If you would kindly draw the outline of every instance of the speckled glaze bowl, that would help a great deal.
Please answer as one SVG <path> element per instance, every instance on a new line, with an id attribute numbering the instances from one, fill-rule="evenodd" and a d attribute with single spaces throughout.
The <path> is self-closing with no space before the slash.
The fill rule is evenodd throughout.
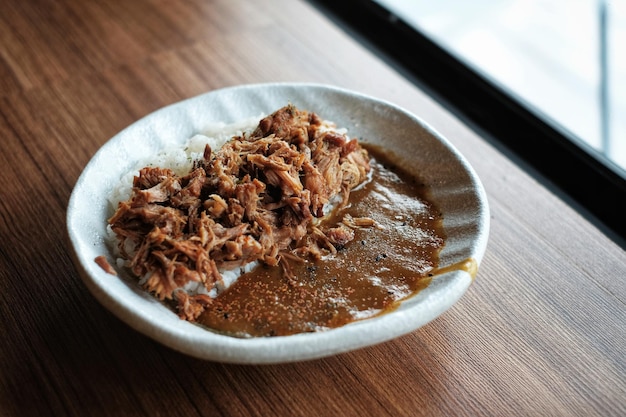
<path id="1" fill-rule="evenodd" d="M 489 212 L 486 195 L 479 179 L 465 158 L 444 138 L 418 117 L 390 103 L 355 92 L 324 85 L 291 83 L 275 83 L 240 86 L 213 91 L 163 108 L 139 120 L 112 138 L 93 156 L 76 183 L 67 208 L 67 228 L 76 266 L 86 286 L 99 302 L 134 329 L 173 349 L 198 358 L 233 363 L 276 363 L 314 359 L 381 343 L 416 330 L 439 316 L 461 298 L 471 284 L 484 254 L 488 240 Z M 271 112 L 289 103 L 314 112 L 348 130 L 349 135 L 363 142 L 377 144 L 387 151 L 401 167 L 418 176 L 431 187 L 431 199 L 443 212 L 446 243 L 440 255 L 440 268 L 446 272 L 438 274 L 427 288 L 404 301 L 392 312 L 327 331 L 276 337 L 242 339 L 218 334 L 181 319 L 171 310 L 139 287 L 136 280 L 121 268 L 116 276 L 106 273 L 93 259 L 103 255 L 114 265 L 112 251 L 106 240 L 107 219 L 113 214 L 107 199 L 122 177 L 134 167 L 138 161 L 165 148 L 180 144 L 209 125 L 222 122 L 229 123 Z"/>

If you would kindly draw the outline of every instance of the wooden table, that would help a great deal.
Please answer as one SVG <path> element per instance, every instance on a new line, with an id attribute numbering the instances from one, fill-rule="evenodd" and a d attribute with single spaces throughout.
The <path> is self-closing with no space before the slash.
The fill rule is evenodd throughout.
<path id="1" fill-rule="evenodd" d="M 626 252 L 534 176 L 361 45 L 305 0 L 84 1 L 78 0 L 5 0 L 0 7 L 0 364 L 0 416 L 129 416 L 133 415 L 222 416 L 454 416 L 626 416 Z M 65 235 L 65 209 L 75 181 L 95 151 L 118 131 L 159 107 L 221 87 L 270 81 L 305 81 L 337 85 L 389 100 L 421 116 L 442 133 L 466 156 L 484 182 L 492 212 L 490 242 L 476 281 L 460 302 L 438 319 L 411 334 L 383 344 L 319 360 L 281 365 L 229 365 L 202 361 L 179 354 L 132 330 L 102 307 L 86 289 L 71 262 Z"/>

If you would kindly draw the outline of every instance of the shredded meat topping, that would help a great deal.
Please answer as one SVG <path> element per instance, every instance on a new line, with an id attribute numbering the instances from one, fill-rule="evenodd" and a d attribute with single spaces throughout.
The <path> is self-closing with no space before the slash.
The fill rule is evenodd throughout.
<path id="1" fill-rule="evenodd" d="M 115 269 L 111 266 L 107 259 L 103 256 L 97 256 L 94 260 L 98 266 L 99 265 L 106 273 L 113 275 L 117 275 L 117 273 Z"/>
<path id="2" fill-rule="evenodd" d="M 253 133 L 235 137 L 216 151 L 206 147 L 203 159 L 196 161 L 191 172 L 181 177 L 169 169 L 146 167 L 134 178 L 131 198 L 120 203 L 109 223 L 118 238 L 120 253 L 136 276 L 145 277 L 143 286 L 161 299 L 176 299 L 180 316 L 191 321 L 212 301 L 208 296 L 191 296 L 178 289 L 190 282 L 201 282 L 208 290 L 221 283 L 220 270 L 229 270 L 257 260 L 269 265 L 281 265 L 289 280 L 289 261 L 331 253 L 354 238 L 352 221 L 337 225 L 323 225 L 324 209 L 330 203 L 346 205 L 351 190 L 366 179 L 369 168 L 369 156 L 357 141 L 328 128 L 316 114 L 288 105 L 261 120 Z"/>

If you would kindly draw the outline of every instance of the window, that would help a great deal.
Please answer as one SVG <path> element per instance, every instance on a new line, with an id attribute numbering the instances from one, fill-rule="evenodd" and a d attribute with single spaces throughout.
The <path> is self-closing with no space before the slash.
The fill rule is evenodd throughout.
<path id="1" fill-rule="evenodd" d="M 510 150 L 533 167 L 609 235 L 626 238 L 626 57 L 620 40 L 626 39 L 626 1 L 583 0 L 478 0 L 470 2 L 458 0 L 425 1 L 421 0 L 311 0 L 338 20 L 342 26 L 383 58 L 412 76 L 453 111 L 467 119 L 493 139 Z"/>
<path id="2" fill-rule="evenodd" d="M 618 53 L 623 46 L 619 39 L 626 40 L 626 1 L 610 3 L 598 0 L 477 0 L 469 2 L 463 0 L 425 1 L 397 0 L 376 0 L 384 7 L 425 33 L 476 71 L 481 73 L 535 112 L 538 116 L 549 120 L 617 165 L 620 170 L 626 170 L 626 53 Z"/>

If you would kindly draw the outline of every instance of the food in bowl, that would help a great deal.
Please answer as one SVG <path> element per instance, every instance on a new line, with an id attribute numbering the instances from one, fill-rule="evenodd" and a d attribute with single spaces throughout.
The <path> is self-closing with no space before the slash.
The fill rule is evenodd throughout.
<path id="1" fill-rule="evenodd" d="M 239 337 L 278 336 L 329 329 L 390 311 L 401 301 L 428 285 L 444 241 L 441 214 L 427 199 L 427 187 L 395 167 L 380 149 L 364 145 L 315 113 L 288 105 L 248 126 L 239 126 L 236 134 L 221 135 L 217 138 L 200 135 L 190 139 L 183 160 L 173 164 L 165 160 L 144 166 L 133 174 L 132 185 L 123 182 L 112 198 L 117 206 L 108 221 L 119 267 L 127 268 L 145 289 L 171 306 L 181 318 L 221 333 Z"/>

